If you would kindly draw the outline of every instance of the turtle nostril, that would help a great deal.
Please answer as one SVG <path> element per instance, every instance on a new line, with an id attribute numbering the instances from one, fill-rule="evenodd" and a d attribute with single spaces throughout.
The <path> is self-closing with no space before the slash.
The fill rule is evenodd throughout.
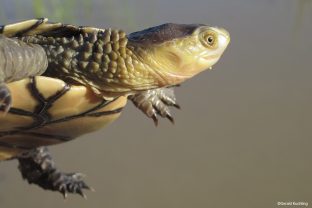
<path id="1" fill-rule="evenodd" d="M 218 28 L 221 34 L 221 35 L 225 36 L 229 41 L 230 39 L 230 35 L 228 31 L 223 28 Z"/>

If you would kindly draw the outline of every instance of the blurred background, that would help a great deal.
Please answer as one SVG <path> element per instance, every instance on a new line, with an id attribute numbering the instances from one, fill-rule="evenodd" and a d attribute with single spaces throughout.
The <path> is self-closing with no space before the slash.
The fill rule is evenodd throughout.
<path id="1" fill-rule="evenodd" d="M 122 28 L 128 33 L 167 22 L 184 23 L 202 23 L 226 28 L 230 32 L 232 41 L 224 55 L 213 71 L 205 72 L 182 85 L 176 92 L 182 111 L 174 110 L 176 124 L 172 125 L 166 120 L 162 120 L 156 129 L 152 121 L 148 119 L 129 102 L 120 119 L 103 130 L 82 137 L 69 143 L 50 148 L 60 169 L 70 172 L 77 171 L 87 174 L 86 181 L 96 189 L 96 193 L 86 192 L 88 200 L 72 195 L 65 202 L 60 194 L 43 190 L 22 180 L 16 161 L 0 162 L 0 208 L 19 207 L 61 207 L 74 208 L 85 207 L 126 208 L 201 208 L 205 207 L 260 208 L 277 207 L 277 201 L 302 201 L 312 203 L 312 168 L 311 164 L 312 154 L 312 95 L 312 66 L 312 0 L 306 0 L 156 0 L 152 1 L 136 0 L 69 0 L 65 1 L 59 0 L 0 0 L 0 23 L 5 24 L 36 17 L 47 17 L 52 21 L 91 26 Z"/>

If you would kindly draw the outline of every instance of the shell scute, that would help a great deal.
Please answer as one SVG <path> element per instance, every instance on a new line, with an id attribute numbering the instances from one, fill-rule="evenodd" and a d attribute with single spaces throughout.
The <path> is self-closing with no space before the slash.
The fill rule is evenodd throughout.
<path id="1" fill-rule="evenodd" d="M 101 128 L 118 118 L 127 101 L 127 97 L 119 97 L 113 100 L 106 100 L 94 94 L 90 88 L 80 85 L 69 85 L 62 80 L 49 77 L 37 76 L 37 77 L 25 79 L 7 84 L 12 93 L 13 99 L 13 105 L 9 112 L 5 115 L 0 115 L 0 160 L 8 159 L 32 148 L 65 142 L 84 134 L 92 132 Z"/>

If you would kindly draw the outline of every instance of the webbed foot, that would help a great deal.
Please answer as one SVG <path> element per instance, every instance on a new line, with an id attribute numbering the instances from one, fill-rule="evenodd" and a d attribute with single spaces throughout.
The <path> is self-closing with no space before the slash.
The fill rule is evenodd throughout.
<path id="1" fill-rule="evenodd" d="M 69 193 L 79 194 L 86 199 L 86 195 L 83 193 L 83 189 L 94 190 L 86 184 L 83 180 L 83 174 L 79 173 L 64 173 L 55 168 L 55 164 L 51 156 L 51 155 L 46 147 L 42 147 L 33 150 L 22 156 L 23 157 L 18 158 L 19 162 L 19 169 L 24 179 L 26 179 L 30 184 L 33 183 L 38 185 L 44 189 L 55 191 L 57 191 L 63 194 L 65 199 Z"/>
<path id="2" fill-rule="evenodd" d="M 172 123 L 174 123 L 174 119 L 170 112 L 170 111 L 169 107 L 172 106 L 177 108 L 180 109 L 180 106 L 177 104 L 173 88 L 159 88 L 161 89 L 156 89 L 144 91 L 136 94 L 134 95 L 129 96 L 129 98 L 134 104 L 137 108 L 138 108 L 150 118 L 152 118 L 156 127 L 158 124 L 158 116 L 169 119 Z"/>
<path id="3" fill-rule="evenodd" d="M 8 112 L 12 104 L 12 99 L 11 94 L 9 89 L 6 85 L 5 83 L 0 83 L 0 111 L 2 111 L 6 113 Z"/>

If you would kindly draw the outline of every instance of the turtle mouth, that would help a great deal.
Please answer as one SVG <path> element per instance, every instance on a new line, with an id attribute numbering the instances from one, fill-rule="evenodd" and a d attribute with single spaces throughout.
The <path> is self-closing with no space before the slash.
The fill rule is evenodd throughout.
<path id="1" fill-rule="evenodd" d="M 187 64 L 183 64 L 179 66 L 179 70 L 174 71 L 172 70 L 164 71 L 163 74 L 164 79 L 171 83 L 178 84 L 188 79 L 205 70 L 211 67 L 219 60 L 220 56 L 219 54 L 208 54 L 210 55 L 203 56 L 196 61 L 196 63 Z"/>
<path id="2" fill-rule="evenodd" d="M 210 60 L 209 61 L 217 59 L 219 59 L 220 55 L 216 54 L 212 55 L 210 55 L 202 57 L 206 60 Z"/>
<path id="3" fill-rule="evenodd" d="M 178 84 L 194 76 L 194 74 L 178 73 L 171 72 L 167 72 L 164 74 L 165 80 L 169 83 L 174 84 Z"/>

